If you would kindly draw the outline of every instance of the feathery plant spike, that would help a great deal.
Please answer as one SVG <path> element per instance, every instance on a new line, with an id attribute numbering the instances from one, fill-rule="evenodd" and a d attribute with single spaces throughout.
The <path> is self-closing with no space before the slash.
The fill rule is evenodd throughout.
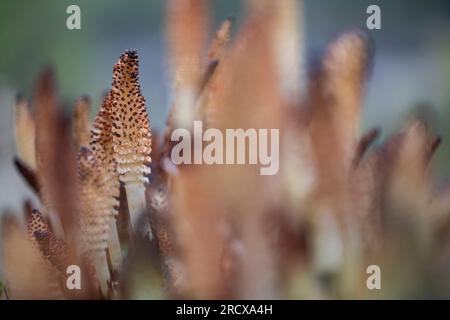
<path id="1" fill-rule="evenodd" d="M 89 97 L 83 96 L 78 99 L 75 103 L 73 114 L 73 119 L 74 127 L 73 125 L 74 136 L 75 150 L 79 150 L 81 146 L 88 146 L 90 139 L 90 122 L 89 117 L 91 109 L 91 102 Z"/>
<path id="2" fill-rule="evenodd" d="M 141 94 L 138 76 L 138 57 L 136 51 L 130 50 L 121 55 L 114 68 L 113 82 L 111 91 L 112 101 L 112 120 L 113 143 L 114 154 L 120 181 L 124 183 L 130 217 L 130 222 L 133 234 L 137 231 L 139 218 L 146 208 L 145 193 L 145 185 L 148 181 L 147 175 L 151 173 L 148 165 L 151 161 L 150 155 L 152 142 L 149 121 L 146 108 L 145 99 Z"/>
<path id="3" fill-rule="evenodd" d="M 35 139 L 35 122 L 31 114 L 29 106 L 27 101 L 23 97 L 18 96 L 17 98 L 15 112 L 15 138 L 17 153 L 17 155 L 21 162 L 25 164 L 28 168 L 34 171 L 37 167 L 36 162 Z"/>
<path id="4" fill-rule="evenodd" d="M 83 248 L 93 265 L 96 272 L 96 277 L 99 283 L 102 294 L 106 297 L 108 295 L 109 283 L 111 281 L 106 252 L 110 236 L 109 223 L 111 219 L 111 210 L 108 202 L 109 198 L 105 185 L 105 181 L 94 155 L 89 149 L 82 147 L 79 154 L 78 161 L 78 170 L 80 185 L 81 218 L 80 216 L 81 239 Z"/>
<path id="5" fill-rule="evenodd" d="M 99 164 L 98 169 L 104 178 L 104 186 L 107 197 L 105 200 L 109 206 L 110 213 L 109 224 L 110 234 L 108 240 L 108 251 L 113 271 L 119 271 L 122 262 L 121 247 L 117 227 L 117 219 L 119 202 L 118 200 L 120 193 L 120 186 L 119 177 L 117 171 L 117 165 L 114 157 L 112 123 L 113 121 L 112 114 L 112 96 L 110 91 L 104 98 L 100 109 L 95 119 L 91 130 L 90 145 L 92 151 Z"/>

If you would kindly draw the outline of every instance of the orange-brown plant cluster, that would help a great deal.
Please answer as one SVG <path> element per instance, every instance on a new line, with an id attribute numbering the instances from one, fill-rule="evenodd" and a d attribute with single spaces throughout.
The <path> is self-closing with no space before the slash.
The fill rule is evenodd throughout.
<path id="1" fill-rule="evenodd" d="M 138 53 L 131 49 L 121 55 L 114 67 L 112 84 L 92 122 L 89 116 L 90 100 L 84 96 L 75 103 L 72 119 L 65 114 L 59 102 L 52 73 L 47 69 L 39 76 L 34 96 L 30 103 L 21 97 L 16 104 L 16 132 L 17 155 L 14 164 L 38 196 L 40 204 L 25 201 L 22 215 L 4 215 L 2 226 L 2 269 L 9 298 L 115 299 L 122 298 L 369 298 L 449 297 L 450 289 L 448 272 L 450 195 L 448 189 L 437 189 L 432 179 L 431 158 L 440 141 L 420 118 L 410 118 L 398 133 L 377 144 L 378 129 L 360 132 L 365 85 L 371 63 L 371 50 L 367 36 L 357 29 L 344 32 L 328 45 L 319 63 L 306 72 L 301 51 L 302 8 L 296 0 L 249 0 L 245 20 L 232 37 L 233 19 L 226 19 L 216 32 L 210 35 L 208 25 L 208 0 L 171 0 L 168 4 L 167 31 L 174 97 L 165 132 L 151 132 L 149 120 L 156 105 L 148 104 L 140 92 Z M 192 130 L 193 120 L 202 120 L 205 128 L 280 129 L 280 172 L 272 176 L 261 176 L 253 165 L 173 165 L 170 157 L 172 148 L 171 133 L 176 128 Z M 383 291 L 368 291 L 366 269 L 371 265 L 381 266 Z M 68 290 L 66 269 L 71 265 L 79 266 L 83 275 L 81 290 Z"/>

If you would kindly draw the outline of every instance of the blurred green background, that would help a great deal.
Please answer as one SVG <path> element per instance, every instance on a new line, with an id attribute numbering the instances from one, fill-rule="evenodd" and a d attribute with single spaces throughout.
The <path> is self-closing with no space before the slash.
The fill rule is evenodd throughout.
<path id="1" fill-rule="evenodd" d="M 171 100 L 165 37 L 165 19 L 166 1 L 160 0 L 87 0 L 77 1 L 55 0 L 1 0 L 0 5 L 0 209 L 9 206 L 17 206 L 28 191 L 10 163 L 14 152 L 12 128 L 13 108 L 15 95 L 20 92 L 31 99 L 37 75 L 44 66 L 52 65 L 56 72 L 61 100 L 70 106 L 80 94 L 88 94 L 97 108 L 102 93 L 110 86 L 113 64 L 124 49 L 133 48 L 139 51 L 141 68 L 140 75 L 142 88 L 150 110 L 152 127 L 158 130 L 163 128 Z M 389 0 L 377 1 L 355 0 L 305 0 L 305 23 L 302 27 L 306 39 L 305 47 L 306 61 L 313 61 L 330 41 L 340 32 L 352 27 L 359 27 L 368 32 L 373 40 L 375 54 L 364 107 L 364 127 L 379 126 L 386 136 L 398 128 L 411 110 L 425 110 L 435 130 L 445 138 L 435 161 L 437 168 L 437 177 L 441 182 L 450 172 L 450 66 L 450 0 Z M 239 25 L 243 18 L 246 0 L 211 0 L 211 22 L 212 30 L 229 15 L 236 16 Z M 368 31 L 365 26 L 367 17 L 366 8 L 371 4 L 380 5 L 382 12 L 382 30 Z M 66 7 L 75 3 L 81 7 L 81 30 L 67 30 L 66 25 Z"/>

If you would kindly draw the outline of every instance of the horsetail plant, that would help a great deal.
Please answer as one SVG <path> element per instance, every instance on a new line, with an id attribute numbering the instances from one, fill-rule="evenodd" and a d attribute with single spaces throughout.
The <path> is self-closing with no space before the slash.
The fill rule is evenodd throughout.
<path id="1" fill-rule="evenodd" d="M 151 173 L 148 165 L 151 161 L 150 155 L 151 151 L 151 135 L 145 100 L 141 93 L 138 77 L 138 57 L 136 51 L 131 50 L 124 53 L 119 59 L 114 67 L 114 71 L 113 82 L 111 92 L 113 145 L 114 155 L 120 180 L 124 185 L 126 191 L 128 208 L 129 212 L 131 229 L 133 233 L 138 233 L 138 228 L 139 218 L 146 209 L 145 186 L 148 181 L 147 175 Z M 149 237 L 152 238 L 152 233 L 149 225 L 144 232 L 149 232 Z"/>
<path id="2" fill-rule="evenodd" d="M 102 172 L 99 168 L 99 164 L 94 157 L 93 153 L 88 149 L 83 146 L 80 150 L 78 158 L 78 172 L 80 188 L 80 218 L 81 242 L 82 250 L 87 254 L 95 269 L 101 291 L 104 297 L 108 297 L 109 286 L 111 279 L 110 271 L 108 266 L 107 253 L 108 241 L 110 238 L 110 229 L 111 213 L 108 194 L 106 192 L 105 184 L 107 176 L 102 176 Z"/>
<path id="3" fill-rule="evenodd" d="M 108 196 L 106 200 L 110 210 L 109 229 L 110 234 L 108 240 L 108 251 L 113 271 L 118 272 L 122 262 L 122 255 L 120 242 L 117 227 L 117 221 L 119 201 L 118 200 L 120 193 L 120 185 L 116 161 L 114 157 L 112 123 L 112 108 L 111 95 L 109 92 L 104 98 L 101 106 L 94 121 L 90 137 L 90 146 L 99 165 L 98 169 L 104 178 L 104 191 Z"/>
<path id="4" fill-rule="evenodd" d="M 39 206 L 26 201 L 22 213 L 26 218 L 24 224 L 10 214 L 2 217 L 2 274 L 9 298 L 124 298 L 147 297 L 194 298 L 379 298 L 366 288 L 366 267 L 375 262 L 386 270 L 382 296 L 416 297 L 427 281 L 426 293 L 447 296 L 450 291 L 436 292 L 434 288 L 450 287 L 448 255 L 450 234 L 450 187 L 435 188 L 430 160 L 440 141 L 422 119 L 410 119 L 401 131 L 376 144 L 380 129 L 372 128 L 361 135 L 362 107 L 371 55 L 369 38 L 359 30 L 346 31 L 330 43 L 308 77 L 304 68 L 300 27 L 303 22 L 302 2 L 291 0 L 254 0 L 247 3 L 247 18 L 235 37 L 231 37 L 232 19 L 225 20 L 214 35 L 208 49 L 207 0 L 171 0 L 168 5 L 168 39 L 174 99 L 165 130 L 152 136 L 146 103 L 140 88 L 138 55 L 135 50 L 126 50 L 114 65 L 112 82 L 91 125 L 89 117 L 89 102 L 85 97 L 77 100 L 72 118 L 67 116 L 59 102 L 52 72 L 46 69 L 38 79 L 34 98 L 29 104 L 23 99 L 17 100 L 15 120 L 16 167 L 39 197 Z M 254 165 L 175 164 L 171 159 L 173 129 L 190 129 L 194 120 L 204 120 L 206 128 L 222 132 L 229 128 L 281 129 L 280 175 L 261 176 Z M 80 266 L 83 282 L 80 292 L 67 290 L 67 266 Z M 250 153 L 250 144 L 243 143 L 246 155 Z M 142 231 L 148 231 L 149 237 L 142 237 Z"/>

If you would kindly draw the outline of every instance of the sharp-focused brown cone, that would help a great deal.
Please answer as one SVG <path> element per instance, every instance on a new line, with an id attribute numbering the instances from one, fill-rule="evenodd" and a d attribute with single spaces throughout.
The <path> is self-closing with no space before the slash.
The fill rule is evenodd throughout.
<path id="1" fill-rule="evenodd" d="M 148 181 L 147 175 L 151 173 L 148 165 L 151 161 L 150 155 L 151 151 L 151 134 L 149 121 L 146 108 L 145 100 L 141 92 L 138 77 L 138 70 L 139 66 L 137 52 L 131 50 L 122 54 L 114 67 L 113 82 L 111 92 L 112 114 L 112 125 L 114 158 L 117 164 L 117 171 L 119 175 L 119 180 L 124 183 L 127 195 L 127 200 L 129 211 L 131 228 L 135 234 L 138 228 L 137 224 L 140 216 L 146 208 L 145 197 L 145 185 Z M 145 227 L 144 233 L 150 228 Z"/>

